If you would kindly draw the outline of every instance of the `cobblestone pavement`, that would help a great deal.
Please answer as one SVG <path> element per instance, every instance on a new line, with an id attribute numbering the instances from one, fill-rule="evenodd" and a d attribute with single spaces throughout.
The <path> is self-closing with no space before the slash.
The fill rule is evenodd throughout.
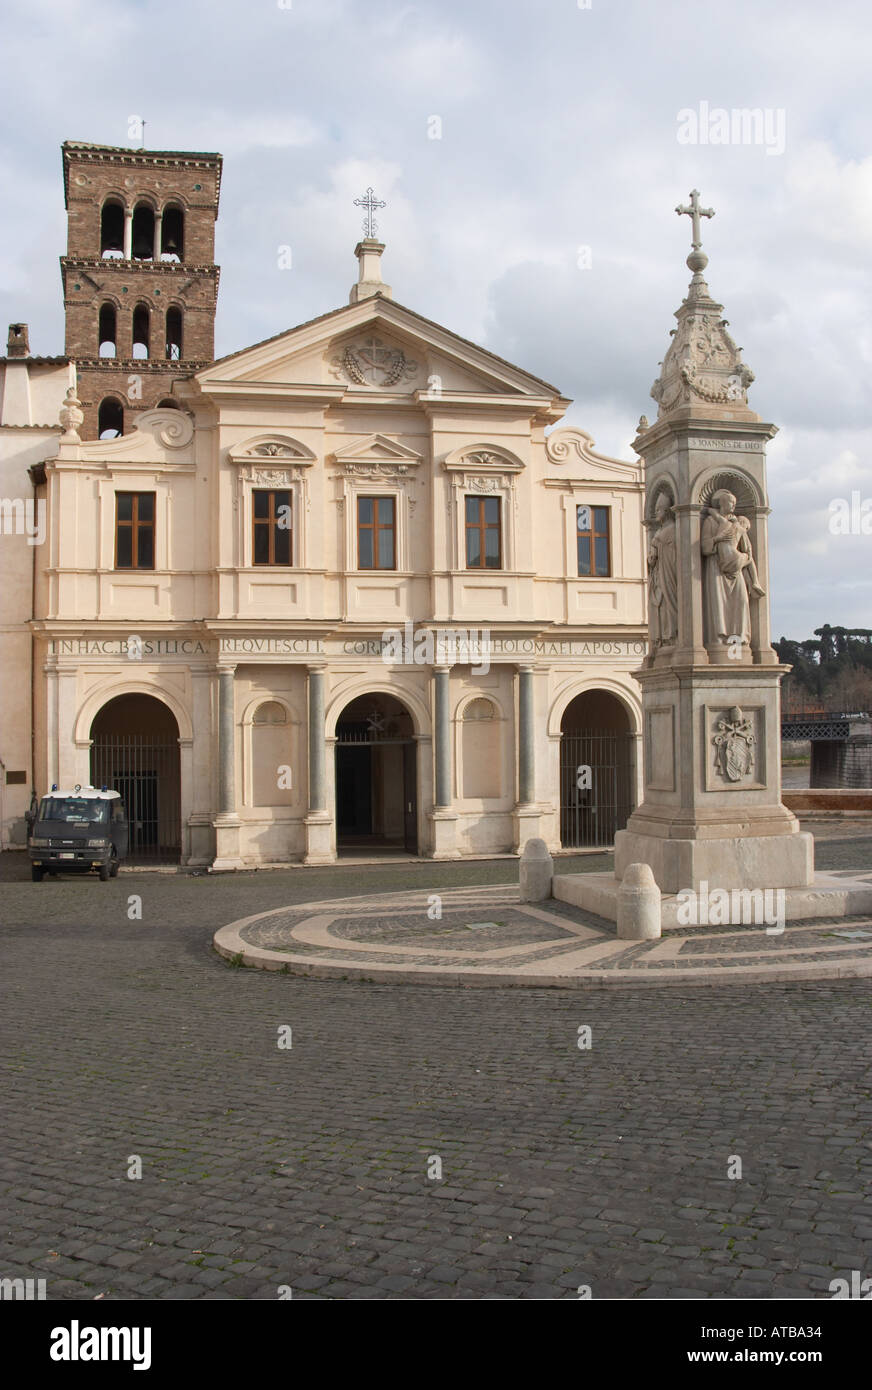
<path id="1" fill-rule="evenodd" d="M 872 1230 L 869 1036 L 872 998 L 867 980 L 698 989 L 589 991 L 474 990 L 313 980 L 232 968 L 211 951 L 211 934 L 223 922 L 284 904 L 406 888 L 418 892 L 514 878 L 517 865 L 494 863 L 317 869 L 213 879 L 133 872 L 105 885 L 91 879 L 26 884 L 19 856 L 2 856 L 0 894 L 3 1000 L 0 1183 L 0 1277 L 46 1277 L 49 1298 L 276 1298 L 282 1284 L 297 1298 L 573 1297 L 587 1284 L 595 1297 L 828 1297 L 831 1278 L 872 1274 Z M 868 867 L 868 846 L 846 838 L 821 846 L 821 868 Z M 131 895 L 142 898 L 142 920 L 127 919 Z M 127 1178 L 133 1154 L 142 1159 L 142 1179 Z M 292 1028 L 291 1048 L 278 1048 L 281 1027 Z"/>

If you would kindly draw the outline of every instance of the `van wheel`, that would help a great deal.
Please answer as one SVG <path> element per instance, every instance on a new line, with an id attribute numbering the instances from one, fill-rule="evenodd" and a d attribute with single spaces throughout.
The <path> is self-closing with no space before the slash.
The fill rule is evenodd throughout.
<path id="1" fill-rule="evenodd" d="M 119 869 L 119 861 L 116 855 L 113 858 L 109 868 L 109 873 L 111 878 L 117 877 Z"/>
<path id="2" fill-rule="evenodd" d="M 31 866 L 32 872 L 32 882 L 42 882 L 44 875 L 44 870 L 42 866 L 34 864 Z"/>
<path id="3" fill-rule="evenodd" d="M 99 877 L 101 882 L 105 882 L 109 880 L 110 874 L 110 865 L 100 865 L 99 870 Z"/>

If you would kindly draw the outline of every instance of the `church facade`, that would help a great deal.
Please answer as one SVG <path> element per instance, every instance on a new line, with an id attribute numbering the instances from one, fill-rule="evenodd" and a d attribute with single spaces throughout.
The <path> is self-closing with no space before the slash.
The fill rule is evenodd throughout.
<path id="1" fill-rule="evenodd" d="M 171 289 L 197 222 L 215 212 L 214 157 L 77 147 L 92 178 L 93 265 L 79 267 L 77 341 L 96 344 L 65 399 L 54 436 L 28 464 L 35 496 L 45 503 L 46 539 L 36 549 L 29 637 L 32 647 L 33 757 L 15 753 L 39 795 L 54 782 L 115 785 L 129 803 L 136 854 L 221 869 L 296 862 L 321 863 L 386 847 L 438 859 L 518 851 L 534 835 L 555 849 L 610 844 L 639 800 L 641 701 L 634 677 L 647 652 L 642 464 L 606 458 L 582 430 L 559 426 L 569 403 L 556 388 L 397 303 L 381 275 L 382 244 L 370 233 L 357 245 L 358 277 L 345 306 L 216 362 L 184 357 L 188 317 L 200 315 L 193 340 L 203 353 L 202 317 L 218 275 L 205 241 L 186 302 L 154 292 Z M 168 254 L 153 220 L 135 216 L 146 200 L 173 231 Z M 143 336 L 148 358 L 118 355 L 133 330 Z M 115 353 L 100 357 L 111 292 Z M 138 398 L 127 393 L 143 362 L 152 385 Z M 4 488 L 16 467 L 11 445 L 4 462 Z M 103 404 L 118 397 L 123 418 Z"/>

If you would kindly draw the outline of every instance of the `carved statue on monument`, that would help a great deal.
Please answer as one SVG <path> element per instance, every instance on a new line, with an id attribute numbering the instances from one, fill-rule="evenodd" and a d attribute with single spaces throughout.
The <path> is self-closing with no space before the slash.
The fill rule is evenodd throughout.
<path id="1" fill-rule="evenodd" d="M 766 592 L 760 585 L 748 532 L 750 527 L 749 519 L 735 515 L 736 497 L 726 489 L 720 489 L 712 495 L 710 508 L 702 524 L 701 547 L 705 559 L 703 580 L 704 598 L 705 641 L 707 645 L 725 644 L 739 636 L 744 646 L 750 643 L 751 632 L 749 596 L 760 597 Z"/>
<path id="2" fill-rule="evenodd" d="M 677 639 L 678 597 L 676 530 L 671 501 L 667 493 L 662 491 L 655 497 L 654 512 L 657 528 L 650 539 L 647 559 L 649 572 L 648 608 L 649 630 L 652 649 L 674 645 Z"/>

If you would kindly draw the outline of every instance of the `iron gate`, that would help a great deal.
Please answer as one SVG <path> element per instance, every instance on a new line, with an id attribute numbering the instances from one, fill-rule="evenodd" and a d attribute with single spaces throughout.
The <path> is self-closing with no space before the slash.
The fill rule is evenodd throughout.
<path id="1" fill-rule="evenodd" d="M 612 846 L 617 831 L 624 828 L 634 806 L 635 740 L 633 734 L 594 730 L 563 732 L 560 749 L 560 826 L 562 846 L 568 848 Z"/>
<path id="2" fill-rule="evenodd" d="M 180 764 L 178 743 L 152 736 L 132 735 L 96 736 L 91 748 L 91 783 L 97 787 L 104 786 L 118 791 L 126 807 L 130 830 L 130 859 L 151 861 L 179 859 L 181 848 L 180 821 Z"/>

